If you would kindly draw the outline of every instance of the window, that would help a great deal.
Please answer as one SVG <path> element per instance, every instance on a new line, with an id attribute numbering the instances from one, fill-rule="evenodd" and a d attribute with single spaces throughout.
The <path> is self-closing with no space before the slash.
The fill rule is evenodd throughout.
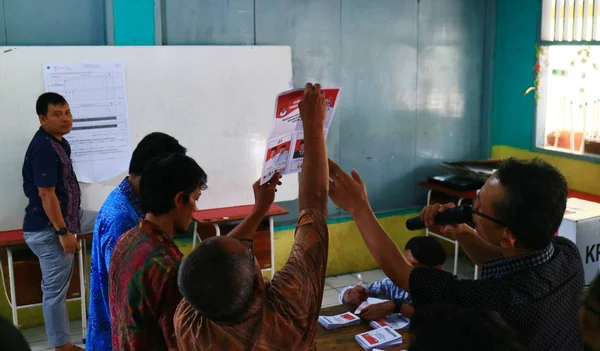
<path id="1" fill-rule="evenodd" d="M 600 157 L 600 4 L 600 0 L 543 0 L 542 7 L 541 41 L 537 51 L 538 60 L 535 69 L 537 73 L 535 84 L 535 92 L 537 101 L 536 120 L 536 147 L 568 153 Z"/>

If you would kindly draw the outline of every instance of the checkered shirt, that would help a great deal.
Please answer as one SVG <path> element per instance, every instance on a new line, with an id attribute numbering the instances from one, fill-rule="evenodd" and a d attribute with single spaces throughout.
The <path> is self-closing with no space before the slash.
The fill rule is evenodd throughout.
<path id="1" fill-rule="evenodd" d="M 532 254 L 513 257 L 505 257 L 490 259 L 485 262 L 482 268 L 481 277 L 483 279 L 489 279 L 500 278 L 514 273 L 523 269 L 537 266 L 547 262 L 551 258 L 554 253 L 554 247 L 551 242 L 545 249 L 541 250 L 536 253 Z"/>

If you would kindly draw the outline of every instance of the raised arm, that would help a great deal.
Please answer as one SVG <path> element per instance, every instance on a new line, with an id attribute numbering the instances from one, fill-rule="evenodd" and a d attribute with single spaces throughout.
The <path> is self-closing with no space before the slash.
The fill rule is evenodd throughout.
<path id="1" fill-rule="evenodd" d="M 324 93 L 319 84 L 312 85 L 311 83 L 306 83 L 305 92 L 300 105 L 300 110 L 304 131 L 304 145 L 305 149 L 299 189 L 299 200 L 300 210 L 309 209 L 316 209 L 322 211 L 325 215 L 327 212 L 327 208 L 329 177 L 326 145 L 324 131 L 324 125 L 326 113 L 326 103 Z"/>
<path id="2" fill-rule="evenodd" d="M 251 238 L 264 218 L 270 207 L 274 203 L 275 194 L 277 191 L 277 186 L 282 184 L 280 174 L 276 173 L 270 181 L 261 186 L 258 180 L 253 184 L 253 188 L 255 200 L 255 204 L 253 210 L 249 216 L 247 217 L 227 235 L 238 238 Z"/>
<path id="3" fill-rule="evenodd" d="M 330 197 L 335 204 L 350 213 L 358 227 L 364 241 L 373 256 L 386 275 L 398 286 L 409 292 L 409 278 L 413 268 L 393 241 L 380 225 L 372 210 L 368 201 L 366 188 L 359 175 L 354 169 L 351 177 L 347 174 L 333 161 L 329 160 L 330 174 Z"/>

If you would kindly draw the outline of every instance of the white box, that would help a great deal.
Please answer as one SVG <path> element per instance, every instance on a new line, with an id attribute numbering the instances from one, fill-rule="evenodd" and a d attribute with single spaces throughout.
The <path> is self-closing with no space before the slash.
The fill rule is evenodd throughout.
<path id="1" fill-rule="evenodd" d="M 590 284 L 600 271 L 600 203 L 592 202 L 576 198 L 569 198 L 567 202 L 567 208 L 559 230 L 558 235 L 569 239 L 576 244 L 580 252 L 583 264 L 585 277 L 585 285 Z"/>

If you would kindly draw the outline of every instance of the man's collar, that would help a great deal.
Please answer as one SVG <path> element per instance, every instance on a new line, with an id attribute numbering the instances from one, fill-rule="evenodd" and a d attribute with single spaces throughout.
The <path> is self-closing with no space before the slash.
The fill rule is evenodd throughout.
<path id="1" fill-rule="evenodd" d="M 172 239 L 160 228 L 155 224 L 145 219 L 142 219 L 139 226 L 140 230 L 145 233 L 149 235 L 154 236 L 162 242 L 172 242 Z"/>
<path id="2" fill-rule="evenodd" d="M 503 257 L 490 259 L 485 262 L 482 268 L 481 279 L 488 279 L 501 278 L 507 275 L 509 275 L 521 270 L 534 267 L 546 263 L 552 256 L 554 252 L 554 247 L 551 242 L 547 247 L 535 253 L 512 257 Z"/>
<path id="3" fill-rule="evenodd" d="M 145 214 L 142 208 L 141 203 L 141 199 L 139 195 L 134 190 L 129 181 L 129 177 L 125 177 L 125 179 L 120 183 L 118 187 L 120 192 L 123 193 L 136 212 L 139 217 L 144 217 Z"/>
<path id="4" fill-rule="evenodd" d="M 49 137 L 53 140 L 57 142 L 62 144 L 66 141 L 64 138 L 64 137 L 60 140 L 58 139 L 53 135 L 48 132 L 41 126 L 39 128 L 39 132 L 40 132 Z"/>

